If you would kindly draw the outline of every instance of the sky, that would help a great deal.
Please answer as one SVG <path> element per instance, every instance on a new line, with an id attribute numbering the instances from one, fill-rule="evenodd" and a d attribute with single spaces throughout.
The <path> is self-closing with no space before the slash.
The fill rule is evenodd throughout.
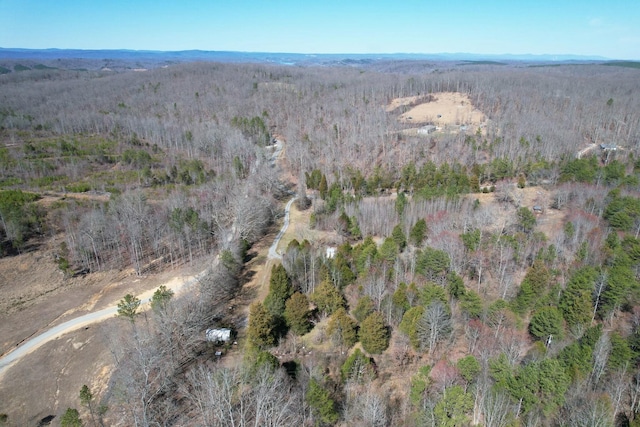
<path id="1" fill-rule="evenodd" d="M 192 49 L 222 51 L 305 53 L 445 53 L 510 54 L 568 54 L 598 56 L 614 59 L 640 59 L 640 0 L 632 0 L 367 0 L 208 0 L 0 0 L 0 48 L 126 49 L 175 51 Z"/>

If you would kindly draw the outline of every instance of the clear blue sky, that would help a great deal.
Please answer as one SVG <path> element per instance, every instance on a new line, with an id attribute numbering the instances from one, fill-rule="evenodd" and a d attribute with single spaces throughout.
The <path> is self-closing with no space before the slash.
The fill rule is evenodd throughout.
<path id="1" fill-rule="evenodd" d="M 596 55 L 617 59 L 640 59 L 640 0 L 406 0 L 402 1 L 324 0 L 172 0 L 0 0 L 0 47 L 165 50 L 186 50 L 190 49 L 306 53 L 424 53 L 463 52 L 489 54 L 563 54 Z"/>

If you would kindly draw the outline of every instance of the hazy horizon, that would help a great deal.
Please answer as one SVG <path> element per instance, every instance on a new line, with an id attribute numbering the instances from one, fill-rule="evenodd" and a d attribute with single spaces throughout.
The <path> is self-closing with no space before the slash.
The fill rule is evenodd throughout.
<path id="1" fill-rule="evenodd" d="M 579 6 L 543 0 L 534 4 L 522 4 L 499 0 L 478 4 L 469 0 L 437 3 L 410 0 L 398 5 L 387 0 L 371 3 L 362 1 L 344 2 L 335 0 L 307 3 L 284 0 L 265 3 L 254 0 L 227 2 L 194 1 L 187 5 L 178 5 L 173 2 L 143 0 L 132 3 L 119 0 L 107 2 L 76 2 L 65 0 L 53 3 L 40 0 L 5 0 L 0 3 L 0 45 L 7 48 L 46 49 L 171 51 L 189 50 L 310 54 L 416 54 L 465 53 L 481 55 L 572 55 L 625 60 L 640 59 L 640 34 L 634 26 L 640 19 L 640 4 L 621 0 L 606 2 L 595 0 L 581 1 Z"/>
<path id="2" fill-rule="evenodd" d="M 145 49 L 115 48 L 102 49 L 80 48 L 59 48 L 55 47 L 47 48 L 26 48 L 18 46 L 0 46 L 0 50 L 13 51 L 68 51 L 101 52 L 128 52 L 151 53 L 175 53 L 188 52 L 221 53 L 256 54 L 268 54 L 297 55 L 313 57 L 314 56 L 346 56 L 350 55 L 359 56 L 368 56 L 372 57 L 379 56 L 453 56 L 494 57 L 523 57 L 527 56 L 536 57 L 568 57 L 589 58 L 605 60 L 618 60 L 618 58 L 612 58 L 599 55 L 579 55 L 571 53 L 553 54 L 542 53 L 540 54 L 534 54 L 526 52 L 508 52 L 491 54 L 467 52 L 380 52 L 374 53 L 352 52 L 334 52 L 330 53 L 322 52 L 317 52 L 313 53 L 303 52 L 271 51 L 254 51 L 190 49 L 174 50 Z"/>

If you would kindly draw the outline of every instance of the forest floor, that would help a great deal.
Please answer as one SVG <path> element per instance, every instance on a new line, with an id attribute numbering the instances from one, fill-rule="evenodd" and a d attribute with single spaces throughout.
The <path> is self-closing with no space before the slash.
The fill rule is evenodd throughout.
<path id="1" fill-rule="evenodd" d="M 500 204 L 496 199 L 496 193 L 476 193 L 470 194 L 466 197 L 479 200 L 482 205 L 493 205 L 497 207 L 491 210 L 494 214 L 494 226 L 514 222 L 516 207 L 526 207 L 532 210 L 534 206 L 538 206 L 542 207 L 542 213 L 535 214 L 537 223 L 536 230 L 545 234 L 547 238 L 551 239 L 562 231 L 565 213 L 567 212 L 550 208 L 551 198 L 551 193 L 541 186 L 527 187 L 521 189 L 517 188 L 516 184 L 512 184 L 510 194 L 513 200 L 506 208 L 497 208 Z"/>

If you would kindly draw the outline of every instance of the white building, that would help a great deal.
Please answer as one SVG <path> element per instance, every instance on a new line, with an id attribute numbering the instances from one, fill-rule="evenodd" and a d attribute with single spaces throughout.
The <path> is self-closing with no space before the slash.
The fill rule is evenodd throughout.
<path id="1" fill-rule="evenodd" d="M 338 248 L 334 247 L 327 247 L 326 250 L 326 258 L 333 258 L 335 257 L 336 249 Z"/>
<path id="2" fill-rule="evenodd" d="M 417 132 L 418 134 L 427 135 L 432 133 L 436 131 L 437 130 L 436 126 L 432 125 L 427 125 L 418 129 Z"/>

